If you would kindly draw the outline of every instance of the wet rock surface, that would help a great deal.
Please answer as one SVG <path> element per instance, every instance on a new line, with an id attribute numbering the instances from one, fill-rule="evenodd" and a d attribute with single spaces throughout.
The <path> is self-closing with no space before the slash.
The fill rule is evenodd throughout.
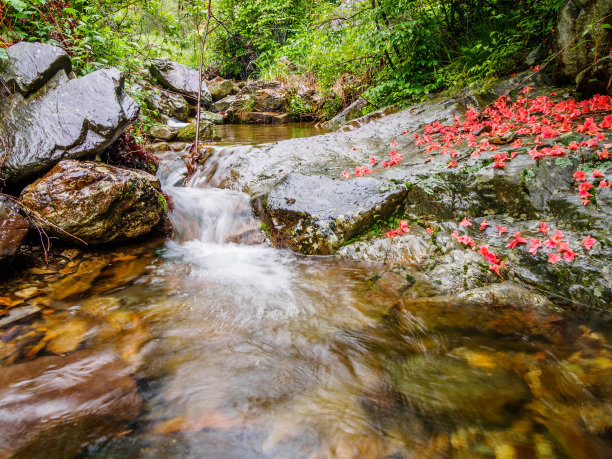
<path id="1" fill-rule="evenodd" d="M 601 0 L 568 0 L 561 7 L 557 20 L 553 45 L 554 51 L 558 53 L 556 59 L 559 65 L 558 71 L 560 76 L 571 82 L 575 79 L 579 72 L 594 62 L 595 58 L 599 59 L 607 54 L 612 45 L 612 33 L 609 29 L 603 28 L 586 34 L 590 38 L 585 41 L 583 32 L 588 30 L 593 23 L 611 24 L 612 6 L 609 1 Z M 599 56 L 594 56 L 592 46 L 588 44 L 596 40 L 595 33 L 600 46 L 596 47 Z"/>
<path id="2" fill-rule="evenodd" d="M 87 242 L 100 243 L 129 239 L 148 233 L 160 220 L 166 208 L 165 200 L 160 192 L 158 179 L 148 173 L 109 166 L 101 163 L 66 160 L 59 163 L 53 170 L 23 191 L 20 198 L 23 203 L 42 217 L 41 226 L 49 233 L 70 242 L 75 242 L 69 234 Z"/>
<path id="3" fill-rule="evenodd" d="M 209 83 L 208 88 L 212 96 L 213 101 L 217 101 L 229 95 L 233 91 L 234 87 L 233 83 L 228 80 L 222 80 L 218 81 L 214 81 Z"/>
<path id="4" fill-rule="evenodd" d="M 46 45 L 42 47 L 25 48 L 24 65 L 36 56 L 37 62 L 35 69 L 37 77 L 31 76 L 31 83 L 23 83 L 28 88 L 41 88 L 34 93 L 29 93 L 25 96 L 18 92 L 4 100 L 0 107 L 0 133 L 6 144 L 7 152 L 0 152 L 0 158 L 4 163 L 1 176 L 9 184 L 23 181 L 49 169 L 61 159 L 82 158 L 100 151 L 112 144 L 128 125 L 136 119 L 139 107 L 123 90 L 123 76 L 117 69 L 103 69 L 73 80 L 67 79 L 65 59 L 61 53 L 52 47 Z M 5 78 L 11 77 L 0 70 L 0 74 Z"/>
<path id="5" fill-rule="evenodd" d="M 353 119 L 360 118 L 362 114 L 363 109 L 369 104 L 364 98 L 359 98 L 354 102 L 347 107 L 327 122 L 329 129 L 333 131 L 337 130 L 345 124 Z"/>
<path id="6" fill-rule="evenodd" d="M 275 244 L 279 246 L 289 247 L 298 252 L 316 254 L 331 254 L 346 241 L 357 235 L 375 222 L 376 217 L 385 218 L 393 212 L 406 193 L 406 189 L 384 190 L 384 182 L 371 178 L 364 179 L 357 187 L 346 181 L 319 176 L 308 176 L 300 174 L 289 174 L 280 184 L 266 195 L 255 199 L 254 206 L 265 223 Z"/>
<path id="7" fill-rule="evenodd" d="M 189 125 L 182 128 L 177 131 L 175 136 L 175 140 L 179 142 L 191 142 L 196 138 L 197 122 L 193 120 Z M 199 128 L 199 140 L 212 140 L 216 137 L 216 133 L 214 127 L 214 123 L 207 121 L 201 120 Z"/>
<path id="8" fill-rule="evenodd" d="M 183 96 L 163 89 L 153 89 L 147 92 L 146 99 L 147 106 L 152 110 L 157 111 L 160 115 L 164 115 L 175 118 L 182 121 L 186 121 L 189 117 L 191 108 Z"/>
<path id="9" fill-rule="evenodd" d="M 380 189 L 403 189 L 400 206 L 394 209 L 396 217 L 409 221 L 412 228 L 421 227 L 420 233 L 398 236 L 398 243 L 379 240 L 390 227 L 389 223 L 379 228 L 378 237 L 372 237 L 372 228 L 363 227 L 360 235 L 352 234 L 348 239 L 359 236 L 355 242 L 341 249 L 340 254 L 349 258 L 391 264 L 404 258 L 407 263 L 416 263 L 447 291 L 455 293 L 489 284 L 496 278 L 483 256 L 449 237 L 457 228 L 473 240 L 474 249 L 489 243 L 491 251 L 503 254 L 511 268 L 509 277 L 584 305 L 608 308 L 612 301 L 611 251 L 608 245 L 612 218 L 611 191 L 604 187 L 597 190 L 597 205 L 585 205 L 579 199 L 573 175 L 577 168 L 602 168 L 604 185 L 612 178 L 605 162 L 598 166 L 594 147 L 572 151 L 562 158 L 546 157 L 535 161 L 528 155 L 536 136 L 526 134 L 487 139 L 492 152 L 476 158 L 471 147 L 460 145 L 455 154 L 460 160 L 458 167 L 449 167 L 449 157 L 415 145 L 412 132 L 422 134 L 422 126 L 436 121 L 449 124 L 462 117 L 470 97 L 460 96 L 455 99 L 443 99 L 419 104 L 403 111 L 378 118 L 349 130 L 303 139 L 294 139 L 256 147 L 235 149 L 206 163 L 201 172 L 207 184 L 244 191 L 258 197 L 255 201 L 275 243 L 294 248 L 303 253 L 319 253 L 320 247 L 340 248 L 333 232 L 310 232 L 313 227 L 296 222 L 317 220 L 314 210 L 306 220 L 291 211 L 290 202 L 301 194 L 310 201 L 332 202 L 339 215 L 343 214 L 342 205 L 351 206 L 351 192 L 337 202 L 338 190 L 318 188 L 316 184 L 338 181 L 344 168 L 351 175 L 345 182 L 354 182 L 356 196 L 368 187 L 368 180 L 373 177 L 381 181 Z M 543 238 L 538 229 L 542 220 L 563 233 L 564 239 L 578 255 L 569 263 L 550 264 L 543 248 L 535 255 L 528 253 L 528 243 L 509 251 L 507 246 L 515 231 L 531 239 Z M 554 104 L 575 96 L 572 91 L 546 86 L 546 77 L 536 74 L 531 77 L 520 74 L 491 88 L 488 100 L 493 101 L 501 94 L 517 94 L 522 86 L 530 83 L 534 89 L 532 99 L 551 94 Z M 592 136 L 574 130 L 547 141 L 567 149 L 572 142 L 584 145 Z M 380 160 L 389 158 L 391 150 L 403 154 L 402 163 L 390 168 L 380 168 Z M 366 177 L 354 177 L 354 168 L 369 164 L 376 172 Z M 583 247 L 582 240 L 587 234 L 602 242 L 589 251 Z M 509 157 L 503 169 L 495 166 L 492 154 Z M 472 218 L 473 227 L 461 228 L 457 225 L 466 216 Z M 295 188 L 303 191 L 287 193 L 286 173 Z M 270 210 L 266 213 L 266 202 L 261 196 L 273 196 Z M 288 241 L 292 237 L 309 241 L 310 245 Z M 480 231 L 478 226 L 486 220 L 489 226 Z M 498 235 L 497 226 L 506 228 L 504 235 Z M 308 194 L 310 189 L 321 190 L 312 196 Z M 421 232 L 428 226 L 433 235 Z M 309 208 L 299 209 L 308 216 Z M 595 121 L 603 121 L 603 113 Z M 607 127 L 601 134 L 609 135 Z"/>
<path id="10" fill-rule="evenodd" d="M 0 369 L 0 410 L 2 414 L 0 421 L 0 452 L 3 456 L 18 457 L 71 457 L 83 447 L 96 442 L 100 437 L 118 434 L 127 428 L 127 423 L 140 414 L 141 400 L 134 381 L 130 376 L 129 368 L 111 353 L 80 351 L 64 357 L 44 357 L 28 362 Z"/>
<path id="11" fill-rule="evenodd" d="M 69 56 L 61 48 L 41 43 L 18 42 L 6 50 L 8 58 L 0 63 L 0 74 L 9 90 L 18 92 L 25 97 L 41 88 L 58 72 L 62 69 L 67 75 L 71 72 L 72 66 Z M 8 97 L 3 88 L 2 95 L 0 101 Z"/>
<path id="12" fill-rule="evenodd" d="M 360 241 L 344 246 L 338 250 L 338 254 L 344 258 L 369 262 L 376 262 L 391 266 L 397 265 L 406 266 L 416 266 L 421 265 L 429 259 L 436 251 L 436 247 L 431 244 L 431 238 L 422 227 L 417 226 L 412 228 L 410 233 L 399 238 L 388 238 L 382 239 L 378 238 L 366 241 Z"/>
<path id="13" fill-rule="evenodd" d="M 160 140 L 170 141 L 176 137 L 179 130 L 176 126 L 161 125 L 157 125 L 150 128 L 148 134 L 155 139 Z"/>
<path id="14" fill-rule="evenodd" d="M 149 68 L 151 75 L 163 86 L 168 89 L 183 95 L 193 101 L 197 101 L 198 95 L 198 86 L 199 75 L 198 71 L 167 59 L 155 59 L 151 61 Z M 201 102 L 206 107 L 210 106 L 213 100 L 210 92 L 205 82 L 203 80 L 200 85 L 201 89 Z"/>
<path id="15" fill-rule="evenodd" d="M 4 198 L 0 197 L 0 273 L 5 272 L 12 259 L 19 249 L 22 241 L 26 235 L 29 229 L 29 224 L 18 212 L 16 208 L 18 206 L 12 204 Z"/>

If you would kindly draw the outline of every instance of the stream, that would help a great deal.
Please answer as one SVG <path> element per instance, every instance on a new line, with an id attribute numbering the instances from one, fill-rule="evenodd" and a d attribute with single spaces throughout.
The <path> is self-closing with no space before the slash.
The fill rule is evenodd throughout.
<path id="1" fill-rule="evenodd" d="M 0 297 L 35 288 L 38 292 L 25 300 L 51 310 L 2 339 L 3 372 L 20 362 L 73 352 L 102 351 L 116 353 L 130 366 L 142 403 L 139 415 L 118 433 L 94 435 L 77 456 L 81 458 L 156 457 L 207 458 L 354 458 L 495 457 L 499 458 L 612 457 L 612 318 L 589 310 L 565 312 L 493 307 L 458 307 L 453 301 L 430 299 L 416 269 L 350 262 L 336 257 L 304 256 L 266 245 L 246 194 L 214 187 L 200 174 L 183 187 L 180 151 L 163 154 L 159 175 L 165 192 L 173 199 L 174 239 L 146 241 L 85 255 L 68 253 L 43 268 L 31 268 L 1 287 Z M 223 143 L 212 147 L 211 163 L 241 146 L 323 133 L 305 125 L 252 126 L 222 126 Z M 23 381 L 20 391 L 36 409 L 43 410 L 42 385 Z M 95 276 L 76 275 L 85 262 L 99 267 Z M 88 378 L 89 365 L 73 367 L 71 378 Z M 37 335 L 10 353 L 10 344 L 31 333 Z M 57 442 L 56 431 L 40 444 Z M 70 444 L 69 433 L 61 440 Z"/>

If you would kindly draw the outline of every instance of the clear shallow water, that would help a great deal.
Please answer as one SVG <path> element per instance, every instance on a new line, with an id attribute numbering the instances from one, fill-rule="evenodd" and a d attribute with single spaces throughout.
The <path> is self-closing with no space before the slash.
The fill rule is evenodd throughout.
<path id="1" fill-rule="evenodd" d="M 568 314 L 481 306 L 460 307 L 451 299 L 423 299 L 416 272 L 346 262 L 332 257 L 307 257 L 275 249 L 254 238 L 260 223 L 251 215 L 248 195 L 224 189 L 173 186 L 177 176 L 167 172 L 162 179 L 176 206 L 171 216 L 176 231 L 174 239 L 155 247 L 144 244 L 108 257 L 108 266 L 83 294 L 50 304 L 58 311 L 48 317 L 114 323 L 113 332 L 99 325 L 79 344 L 79 348 L 114 349 L 132 366 L 143 403 L 141 414 L 117 437 L 101 438 L 79 457 L 300 458 L 499 457 L 610 457 L 612 414 L 612 346 L 609 317 L 580 311 Z"/>
<path id="2" fill-rule="evenodd" d="M 263 125 L 245 124 L 227 124 L 216 126 L 215 128 L 218 134 L 222 139 L 222 143 L 231 145 L 240 144 L 260 144 L 279 141 L 299 137 L 308 137 L 327 133 L 328 130 L 310 123 L 288 123 L 284 124 Z"/>

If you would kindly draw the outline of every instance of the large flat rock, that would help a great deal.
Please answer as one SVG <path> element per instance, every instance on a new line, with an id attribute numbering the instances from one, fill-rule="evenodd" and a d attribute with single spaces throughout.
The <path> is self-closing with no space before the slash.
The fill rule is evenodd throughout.
<path id="1" fill-rule="evenodd" d="M 389 189 L 388 183 L 378 179 L 366 177 L 357 182 L 323 176 L 309 176 L 301 174 L 289 174 L 280 184 L 262 197 L 255 198 L 254 205 L 266 225 L 271 237 L 277 246 L 286 247 L 301 253 L 326 255 L 335 252 L 344 242 L 357 235 L 373 224 L 378 219 L 385 219 L 393 212 L 406 194 L 406 190 L 404 186 Z"/>

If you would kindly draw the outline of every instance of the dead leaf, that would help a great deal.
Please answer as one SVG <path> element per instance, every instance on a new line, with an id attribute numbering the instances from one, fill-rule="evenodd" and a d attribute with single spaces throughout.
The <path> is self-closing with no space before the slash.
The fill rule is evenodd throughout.
<path id="1" fill-rule="evenodd" d="M 31 298 L 35 296 L 39 293 L 39 289 L 37 287 L 33 286 L 34 287 L 29 287 L 18 291 L 14 293 L 15 295 L 16 296 L 25 300 Z"/>
<path id="2" fill-rule="evenodd" d="M 33 268 L 28 271 L 31 273 L 37 275 L 53 274 L 57 272 L 57 270 L 53 269 Z"/>
<path id="3" fill-rule="evenodd" d="M 217 411 L 210 413 L 202 413 L 202 415 L 197 417 L 183 416 L 179 416 L 166 421 L 160 422 L 153 427 L 153 433 L 158 434 L 166 434 L 181 431 L 197 432 L 206 428 L 219 429 L 230 429 L 242 426 L 245 423 L 243 417 L 238 415 L 230 415 Z"/>
<path id="4" fill-rule="evenodd" d="M 12 298 L 8 297 L 0 297 L 0 305 L 10 307 L 12 307 L 23 303 L 24 301 L 23 299 L 13 300 Z"/>
<path id="5" fill-rule="evenodd" d="M 78 249 L 69 249 L 65 250 L 60 254 L 64 257 L 70 259 L 72 259 L 79 255 L 79 253 L 80 253 Z"/>
<path id="6" fill-rule="evenodd" d="M 113 258 L 112 262 L 124 261 L 129 261 L 137 258 L 137 256 L 133 255 L 124 255 Z"/>

